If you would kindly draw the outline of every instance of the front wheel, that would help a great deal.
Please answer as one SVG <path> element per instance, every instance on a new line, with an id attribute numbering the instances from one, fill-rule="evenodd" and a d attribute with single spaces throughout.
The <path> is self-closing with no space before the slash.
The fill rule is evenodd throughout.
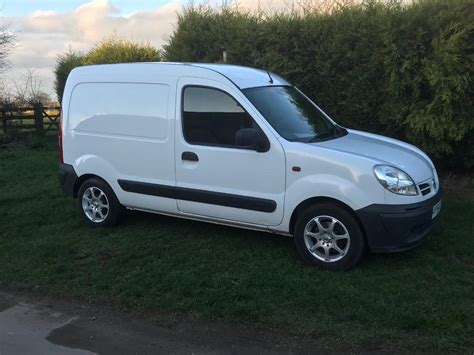
<path id="1" fill-rule="evenodd" d="M 329 203 L 320 203 L 312 206 L 303 212 L 296 221 L 294 236 L 297 250 L 305 262 L 311 265 L 316 265 L 331 270 L 346 270 L 352 268 L 359 262 L 363 255 L 366 244 L 364 235 L 357 221 L 351 213 L 335 204 Z"/>
<path id="2" fill-rule="evenodd" d="M 112 226 L 118 223 L 121 213 L 122 208 L 115 194 L 110 186 L 102 180 L 97 178 L 92 178 L 85 181 L 80 187 L 78 195 L 78 203 L 84 219 L 89 225 L 100 227 Z"/>

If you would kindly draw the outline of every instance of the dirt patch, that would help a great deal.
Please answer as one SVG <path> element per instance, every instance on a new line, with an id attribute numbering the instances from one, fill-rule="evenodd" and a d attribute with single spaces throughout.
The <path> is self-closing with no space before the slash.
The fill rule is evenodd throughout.
<path id="1" fill-rule="evenodd" d="M 15 301 L 12 296 L 0 294 L 0 312 L 1 312 L 15 305 Z"/>
<path id="2" fill-rule="evenodd" d="M 107 307 L 34 296 L 5 293 L 0 292 L 0 305 L 7 307 L 21 307 L 28 310 L 18 313 L 19 319 L 30 312 L 35 318 L 35 332 L 43 327 L 49 330 L 43 339 L 51 345 L 55 345 L 62 351 L 68 349 L 73 352 L 84 351 L 103 354 L 192 353 L 259 353 L 312 353 L 318 348 L 317 339 L 301 339 L 250 328 L 241 328 L 219 323 L 199 322 L 183 318 L 179 319 L 171 315 L 160 316 L 156 314 L 146 317 L 117 312 Z M 28 335 L 23 335 L 20 342 L 29 342 Z M 49 346 L 40 339 L 35 339 L 40 346 Z M 22 349 L 10 344 L 9 350 Z M 8 328 L 9 324 L 0 324 L 0 328 Z M 59 319 L 68 321 L 58 323 Z M 54 326 L 53 321 L 60 325 Z"/>

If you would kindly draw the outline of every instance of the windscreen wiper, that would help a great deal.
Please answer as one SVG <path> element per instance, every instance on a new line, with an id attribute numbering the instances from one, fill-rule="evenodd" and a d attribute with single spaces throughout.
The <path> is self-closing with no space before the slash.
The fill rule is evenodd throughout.
<path id="1" fill-rule="evenodd" d="M 308 142 L 309 143 L 317 142 L 331 137 L 336 135 L 337 134 L 337 130 L 335 127 L 337 126 L 333 126 L 329 131 L 319 134 L 318 134 L 311 138 Z"/>
<path id="2" fill-rule="evenodd" d="M 328 131 L 324 133 L 316 135 L 309 140 L 308 143 L 312 143 L 328 139 L 329 138 L 335 138 L 343 136 L 347 134 L 347 130 L 344 128 L 337 125 L 335 125 Z"/>

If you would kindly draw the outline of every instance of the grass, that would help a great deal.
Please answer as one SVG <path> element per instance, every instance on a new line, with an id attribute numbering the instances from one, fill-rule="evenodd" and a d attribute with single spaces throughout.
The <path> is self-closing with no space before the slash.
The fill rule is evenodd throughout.
<path id="1" fill-rule="evenodd" d="M 37 150 L 23 148 L 0 151 L 0 289 L 25 291 L 109 304 L 116 308 L 139 312 L 168 311 L 186 315 L 199 320 L 217 320 L 240 326 L 252 326 L 271 330 L 277 333 L 314 339 L 320 349 L 395 349 L 425 351 L 442 351 L 451 350 L 471 352 L 474 348 L 474 200 L 446 198 L 441 218 L 429 240 L 414 251 L 391 255 L 369 255 L 358 269 L 348 272 L 328 272 L 305 266 L 298 257 L 291 238 L 141 213 L 127 216 L 121 225 L 112 229 L 91 229 L 81 220 L 76 202 L 60 193 L 57 181 L 57 154 L 55 147 Z"/>

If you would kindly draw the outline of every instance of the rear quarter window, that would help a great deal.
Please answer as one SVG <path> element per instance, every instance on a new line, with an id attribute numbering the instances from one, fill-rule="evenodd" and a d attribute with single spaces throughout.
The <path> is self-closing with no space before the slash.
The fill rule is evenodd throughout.
<path id="1" fill-rule="evenodd" d="M 163 139 L 167 137 L 169 128 L 168 107 L 169 86 L 159 84 L 125 83 L 81 83 L 76 86 L 72 92 L 68 115 L 68 125 L 69 129 L 80 132 L 98 133 L 111 135 L 141 137 L 146 138 Z"/>

